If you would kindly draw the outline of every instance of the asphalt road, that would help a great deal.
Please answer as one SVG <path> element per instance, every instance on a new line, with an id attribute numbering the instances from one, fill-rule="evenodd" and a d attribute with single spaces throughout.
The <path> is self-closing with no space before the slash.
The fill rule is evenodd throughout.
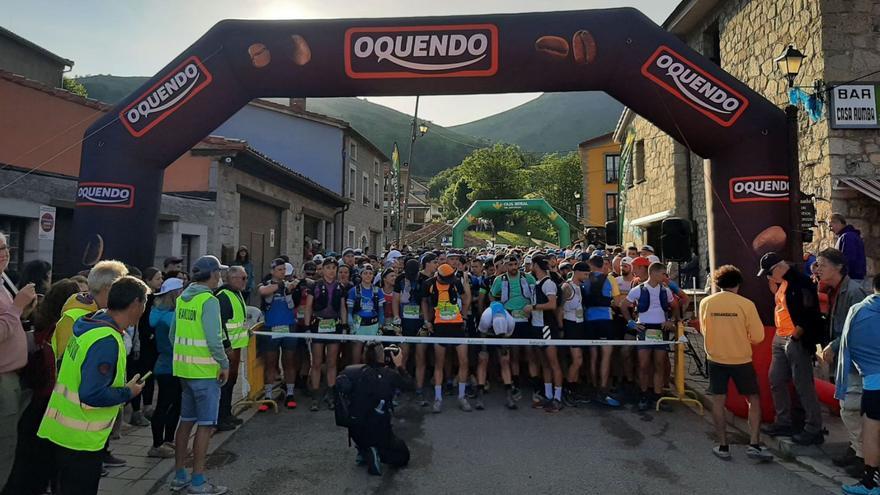
<path id="1" fill-rule="evenodd" d="M 726 462 L 712 456 L 711 426 L 692 412 L 676 406 L 674 412 L 640 414 L 628 409 L 614 410 L 586 407 L 550 414 L 522 406 L 517 412 L 503 409 L 498 391 L 487 396 L 487 410 L 464 413 L 452 407 L 455 401 L 447 398 L 443 414 L 435 415 L 404 400 L 395 420 L 396 432 L 409 443 L 413 458 L 409 467 L 401 470 L 385 469 L 382 477 L 369 476 L 364 468 L 355 466 L 355 450 L 348 447 L 345 431 L 334 424 L 331 411 L 310 412 L 303 406 L 294 411 L 260 414 L 243 426 L 209 461 L 208 480 L 229 486 L 236 495 L 402 493 L 406 494 L 481 493 L 673 494 L 686 493 L 713 494 L 827 494 L 777 463 L 757 464 L 746 458 L 743 445 L 732 446 L 734 460 Z"/>

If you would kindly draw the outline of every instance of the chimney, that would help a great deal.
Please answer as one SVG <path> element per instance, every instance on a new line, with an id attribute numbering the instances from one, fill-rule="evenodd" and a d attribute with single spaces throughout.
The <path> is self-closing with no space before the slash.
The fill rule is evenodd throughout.
<path id="1" fill-rule="evenodd" d="M 293 109 L 299 111 L 306 111 L 306 98 L 289 98 L 289 106 Z"/>

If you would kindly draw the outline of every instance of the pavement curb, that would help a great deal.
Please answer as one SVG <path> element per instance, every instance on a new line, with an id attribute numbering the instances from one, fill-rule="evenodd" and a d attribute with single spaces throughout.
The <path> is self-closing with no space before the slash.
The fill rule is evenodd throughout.
<path id="1" fill-rule="evenodd" d="M 814 484 L 825 489 L 830 493 L 839 494 L 842 484 L 851 484 L 857 481 L 841 470 L 818 461 L 808 454 L 819 455 L 825 455 L 819 447 L 813 446 L 806 447 L 795 444 L 788 438 L 782 437 L 776 438 L 761 434 L 761 440 L 777 457 L 776 462 L 790 471 L 795 473 Z M 697 398 L 704 406 L 706 413 L 702 416 L 707 423 L 712 424 L 712 416 L 713 406 L 709 395 L 698 387 L 687 388 L 695 393 Z M 747 420 L 734 415 L 730 411 L 726 411 L 727 425 L 741 434 L 748 436 L 749 432 Z"/>
<path id="2" fill-rule="evenodd" d="M 176 460 L 172 459 L 164 459 L 158 464 L 152 468 L 150 472 L 154 474 L 160 473 L 152 487 L 147 492 L 147 494 L 155 494 L 167 487 L 170 482 L 170 478 L 173 473 Z M 235 433 L 249 421 L 256 413 L 256 408 L 247 408 L 238 417 L 243 420 L 243 424 L 234 430 L 222 432 L 217 432 L 212 436 L 207 453 L 211 455 L 233 437 Z"/>

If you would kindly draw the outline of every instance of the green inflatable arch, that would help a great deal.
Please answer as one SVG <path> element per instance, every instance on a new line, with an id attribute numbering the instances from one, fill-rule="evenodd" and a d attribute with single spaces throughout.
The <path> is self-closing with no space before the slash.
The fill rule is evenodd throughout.
<path id="1" fill-rule="evenodd" d="M 456 222 L 453 228 L 452 247 L 459 248 L 464 248 L 464 234 L 469 225 L 473 224 L 483 213 L 490 212 L 515 211 L 523 210 L 536 211 L 546 216 L 557 229 L 559 244 L 563 248 L 571 244 L 571 235 L 569 223 L 551 207 L 545 199 L 504 199 L 502 200 L 476 200 L 469 208 Z"/>

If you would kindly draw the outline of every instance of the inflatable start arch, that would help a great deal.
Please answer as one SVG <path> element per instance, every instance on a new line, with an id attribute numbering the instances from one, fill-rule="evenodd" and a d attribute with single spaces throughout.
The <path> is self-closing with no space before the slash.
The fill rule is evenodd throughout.
<path id="1" fill-rule="evenodd" d="M 587 11 L 425 18 L 270 21 L 231 20 L 220 22 L 86 132 L 74 224 L 77 251 L 85 265 L 101 257 L 118 258 L 141 267 L 153 262 L 163 169 L 252 99 L 265 96 L 305 97 L 449 94 L 603 90 L 706 158 L 711 263 L 733 263 L 754 274 L 761 252 L 784 247 L 790 226 L 787 189 L 788 139 L 784 112 L 632 8 Z M 757 300 L 767 300 L 765 284 L 752 279 L 743 290 Z"/>

